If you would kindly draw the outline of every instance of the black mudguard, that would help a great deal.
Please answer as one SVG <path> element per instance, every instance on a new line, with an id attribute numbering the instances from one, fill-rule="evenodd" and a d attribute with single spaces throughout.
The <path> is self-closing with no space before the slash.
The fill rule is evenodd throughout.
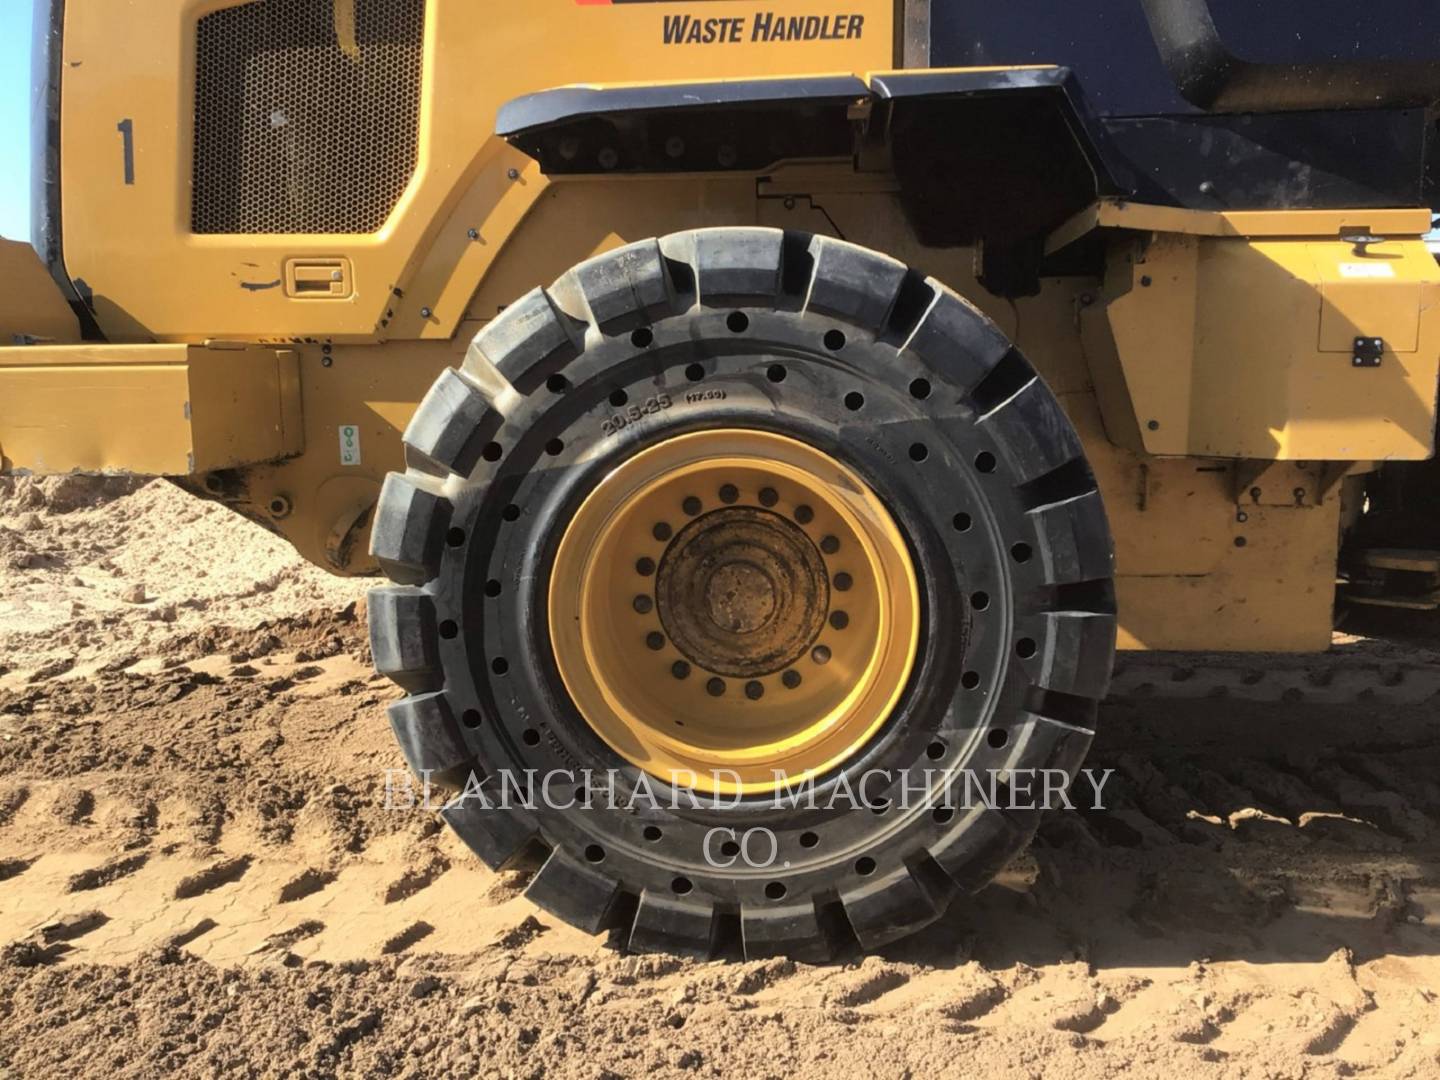
<path id="1" fill-rule="evenodd" d="M 763 170 L 784 159 L 836 159 L 878 150 L 889 157 L 902 188 L 902 197 L 923 242 L 939 245 L 966 244 L 981 240 L 1007 245 L 1041 236 L 1102 195 L 1121 192 L 1101 147 L 1103 133 L 1087 109 L 1073 75 L 1064 67 L 1032 67 L 1007 70 L 907 71 L 874 76 L 869 84 L 853 76 L 782 79 L 610 88 L 561 87 L 514 100 L 500 110 L 497 132 L 538 161 L 549 175 Z"/>

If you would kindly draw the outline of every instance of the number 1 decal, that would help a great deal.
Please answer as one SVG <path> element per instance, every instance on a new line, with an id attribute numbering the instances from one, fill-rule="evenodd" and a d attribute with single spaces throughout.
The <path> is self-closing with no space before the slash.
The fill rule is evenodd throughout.
<path id="1" fill-rule="evenodd" d="M 134 156 L 133 119 L 127 118 L 117 123 L 117 129 L 122 136 L 124 184 L 133 185 L 135 181 Z"/>

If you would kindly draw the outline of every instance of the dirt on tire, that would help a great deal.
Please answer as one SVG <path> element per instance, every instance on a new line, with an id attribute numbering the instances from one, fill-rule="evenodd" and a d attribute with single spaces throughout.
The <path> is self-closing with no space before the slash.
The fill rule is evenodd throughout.
<path id="1" fill-rule="evenodd" d="M 1101 809 L 1054 814 L 998 881 L 913 940 L 823 965 L 629 955 L 547 917 L 523 898 L 524 875 L 491 873 L 448 834 L 406 775 L 383 713 L 398 692 L 370 669 L 360 582 L 337 580 L 302 564 L 279 539 L 171 486 L 68 478 L 0 483 L 0 1075 L 217 1076 L 635 1075 L 888 1076 L 979 1074 L 1003 1076 L 1433 1077 L 1440 1074 L 1440 731 L 1434 708 L 1125 700 L 1106 705 L 1089 767 L 1112 770 Z M 1412 661 L 1440 664 L 1434 652 L 1415 645 Z"/>

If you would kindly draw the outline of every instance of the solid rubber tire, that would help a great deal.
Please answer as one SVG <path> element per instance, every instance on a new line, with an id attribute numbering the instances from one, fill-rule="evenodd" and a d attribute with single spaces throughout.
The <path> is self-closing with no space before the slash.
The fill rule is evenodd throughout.
<path id="1" fill-rule="evenodd" d="M 923 595 L 922 647 L 908 688 L 879 736 L 816 788 L 822 797 L 867 769 L 928 770 L 942 787 L 965 770 L 1058 769 L 1073 777 L 1090 745 L 1115 646 L 1112 539 L 1080 441 L 1054 396 L 1013 344 L 973 304 L 882 254 L 832 239 L 772 229 L 708 228 L 628 245 L 580 265 L 513 304 L 483 330 L 466 367 L 445 371 L 426 396 L 405 434 L 407 469 L 386 478 L 373 530 L 372 551 L 395 584 L 371 593 L 371 636 L 377 666 L 410 694 L 390 709 L 392 726 L 410 766 L 457 787 L 472 775 L 498 794 L 502 772 L 617 769 L 622 799 L 639 772 L 603 744 L 579 716 L 560 683 L 547 636 L 548 565 L 572 512 L 598 479 L 624 457 L 687 431 L 754 427 L 812 442 L 849 465 L 881 493 L 911 545 Z M 881 812 L 776 809 L 765 797 L 729 809 L 488 809 L 459 797 L 441 813 L 480 858 L 492 867 L 537 866 L 526 895 L 555 916 L 636 949 L 822 959 L 856 941 L 873 949 L 922 928 L 956 897 L 984 886 L 1033 836 L 1039 811 L 978 806 L 942 820 L 925 807 Z M 707 829 L 772 829 L 781 857 L 769 868 L 718 871 L 700 855 Z"/>

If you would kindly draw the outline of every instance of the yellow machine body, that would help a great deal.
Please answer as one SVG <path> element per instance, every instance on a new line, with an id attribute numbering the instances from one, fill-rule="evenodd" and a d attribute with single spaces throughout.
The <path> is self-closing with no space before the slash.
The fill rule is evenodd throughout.
<path id="1" fill-rule="evenodd" d="M 213 347 L 158 344 L 138 349 L 130 346 L 96 345 L 29 347 L 7 356 L 4 370 L 5 402 L 0 408 L 6 437 L 3 449 L 7 468 L 39 473 L 78 471 L 89 473 L 133 472 L 158 475 L 192 475 L 304 452 L 298 357 L 294 351 L 254 347 Z"/>
<path id="2" fill-rule="evenodd" d="M 858 21 L 859 33 L 832 40 L 663 45 L 666 19 L 682 15 L 701 20 L 755 15 L 756 5 L 738 0 L 683 4 L 580 4 L 572 0 L 529 0 L 522 4 L 432 0 L 424 5 L 424 76 L 419 97 L 419 144 L 412 178 L 382 228 L 370 235 L 195 235 L 190 228 L 197 25 L 203 17 L 237 5 L 219 0 L 152 0 L 142 17 L 111 4 L 77 3 L 66 7 L 60 158 L 69 183 L 63 182 L 66 268 L 90 286 L 98 319 L 111 341 L 308 338 L 367 341 L 383 337 L 447 339 L 454 334 L 470 294 L 500 250 L 516 240 L 518 225 L 547 185 L 532 162 L 495 135 L 496 114 L 504 103 L 527 93 L 574 83 L 660 82 L 879 69 L 891 66 L 893 34 L 891 0 L 847 0 L 844 11 Z M 286 281 L 291 261 L 340 257 L 351 263 L 352 286 L 346 293 L 301 303 Z M 764 7 L 779 16 L 815 14 L 809 0 L 780 0 Z M 318 0 L 318 7 L 334 7 L 336 34 L 342 34 L 355 0 Z M 128 121 L 134 167 L 126 172 L 123 124 Z M 396 308 L 392 289 L 399 287 L 416 301 Z"/>
<path id="3" fill-rule="evenodd" d="M 373 573 L 364 536 L 383 475 L 401 465 L 400 433 L 434 378 L 505 305 L 592 255 L 647 237 L 703 226 L 757 224 L 845 237 L 932 274 L 981 306 L 1045 376 L 1081 432 L 1115 532 L 1122 648 L 1301 650 L 1327 647 L 1347 479 L 1380 461 L 1424 459 L 1433 452 L 1440 331 L 1440 270 L 1425 246 L 1426 211 L 1202 213 L 1103 200 L 1050 237 L 1057 251 L 1103 229 L 1110 252 L 1104 277 L 1043 278 L 1039 295 L 1000 300 L 978 283 L 976 249 L 922 244 L 886 168 L 847 158 L 715 173 L 554 177 L 495 134 L 499 107 L 521 95 L 557 86 L 767 78 L 788 75 L 884 72 L 901 63 L 903 31 L 891 0 L 848 0 L 810 41 L 757 34 L 756 19 L 816 16 L 803 0 L 625 3 L 534 0 L 524 5 L 426 2 L 415 166 L 384 223 L 371 232 L 338 234 L 203 234 L 192 230 L 196 31 L 202 19 L 240 5 L 224 0 L 153 0 L 141 18 L 127 5 L 69 3 L 64 22 L 60 129 L 65 260 L 109 345 L 86 344 L 23 252 L 0 250 L 28 291 L 0 299 L 0 324 L 16 345 L 0 348 L 0 451 L 7 469 L 43 472 L 126 470 L 174 476 L 284 535 L 308 558 L 340 574 Z M 333 0 L 333 32 L 344 51 L 355 0 Z M 1383 340 L 1378 366 L 1357 364 L 1356 338 Z M 1384 238 L 1361 251 L 1340 236 L 1357 225 Z"/>

